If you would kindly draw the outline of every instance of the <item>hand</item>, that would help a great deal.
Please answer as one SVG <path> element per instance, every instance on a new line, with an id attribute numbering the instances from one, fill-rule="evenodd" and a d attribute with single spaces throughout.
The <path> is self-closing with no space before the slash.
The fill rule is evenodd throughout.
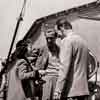
<path id="1" fill-rule="evenodd" d="M 46 70 L 40 70 L 38 71 L 41 76 L 42 76 L 46 75 Z"/>
<path id="2" fill-rule="evenodd" d="M 36 58 L 31 56 L 30 56 L 28 57 L 27 57 L 29 61 L 31 61 Z"/>
<path id="3" fill-rule="evenodd" d="M 53 100 L 60 100 L 61 94 L 62 93 L 56 92 L 55 92 L 53 96 Z"/>

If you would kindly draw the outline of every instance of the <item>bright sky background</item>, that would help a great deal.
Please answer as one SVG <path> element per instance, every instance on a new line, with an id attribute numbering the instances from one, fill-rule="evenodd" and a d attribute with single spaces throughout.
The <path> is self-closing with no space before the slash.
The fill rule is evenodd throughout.
<path id="1" fill-rule="evenodd" d="M 52 14 L 57 12 L 59 11 L 66 10 L 66 9 L 81 5 L 86 4 L 90 2 L 96 1 L 94 0 L 27 0 L 26 10 L 24 18 L 24 20 L 21 24 L 18 34 L 17 40 L 22 38 L 31 26 L 35 19 L 39 18 L 43 16 L 47 16 L 48 14 Z M 0 0 L 0 55 L 1 57 L 5 57 L 7 56 L 10 45 L 15 28 L 17 20 L 18 17 L 21 10 L 22 5 L 24 1 L 25 0 Z"/>

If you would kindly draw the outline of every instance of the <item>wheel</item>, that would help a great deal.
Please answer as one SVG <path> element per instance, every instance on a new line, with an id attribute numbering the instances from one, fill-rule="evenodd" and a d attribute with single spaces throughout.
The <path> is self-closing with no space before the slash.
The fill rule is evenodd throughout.
<path id="1" fill-rule="evenodd" d="M 97 62 L 98 63 L 97 59 L 95 55 L 92 54 L 94 53 L 89 52 L 89 60 L 88 73 L 88 77 L 89 79 L 97 72 L 98 68 Z"/>

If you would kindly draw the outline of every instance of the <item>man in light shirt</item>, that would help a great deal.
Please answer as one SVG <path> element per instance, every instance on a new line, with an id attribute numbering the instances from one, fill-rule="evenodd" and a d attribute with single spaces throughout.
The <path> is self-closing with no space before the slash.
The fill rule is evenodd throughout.
<path id="1" fill-rule="evenodd" d="M 79 36 L 75 34 L 72 30 L 72 25 L 65 19 L 59 19 L 56 23 L 56 27 L 58 32 L 59 31 L 61 35 L 62 40 L 60 41 L 62 42 L 61 46 L 60 55 L 61 69 L 59 71 L 59 76 L 57 81 L 55 90 L 54 95 L 54 99 L 57 100 L 86 100 L 89 94 L 88 85 L 88 75 L 87 71 L 88 67 L 88 59 L 89 53 L 86 41 Z"/>

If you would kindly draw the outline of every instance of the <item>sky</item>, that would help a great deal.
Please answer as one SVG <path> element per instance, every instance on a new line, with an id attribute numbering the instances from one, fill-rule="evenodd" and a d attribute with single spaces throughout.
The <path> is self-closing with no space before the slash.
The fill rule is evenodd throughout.
<path id="1" fill-rule="evenodd" d="M 77 6 L 89 3 L 94 1 L 96 0 L 26 0 L 25 14 L 22 22 L 21 22 L 20 26 L 18 30 L 18 34 L 16 40 L 17 41 L 23 37 L 27 32 L 31 26 L 34 21 L 39 18 L 45 16 L 55 13 L 59 11 L 65 10 L 73 7 L 77 7 Z M 7 57 L 8 52 L 10 47 L 11 42 L 14 32 L 19 15 L 22 7 L 22 5 L 24 1 L 25 0 L 0 0 L 0 56 L 3 57 Z"/>

